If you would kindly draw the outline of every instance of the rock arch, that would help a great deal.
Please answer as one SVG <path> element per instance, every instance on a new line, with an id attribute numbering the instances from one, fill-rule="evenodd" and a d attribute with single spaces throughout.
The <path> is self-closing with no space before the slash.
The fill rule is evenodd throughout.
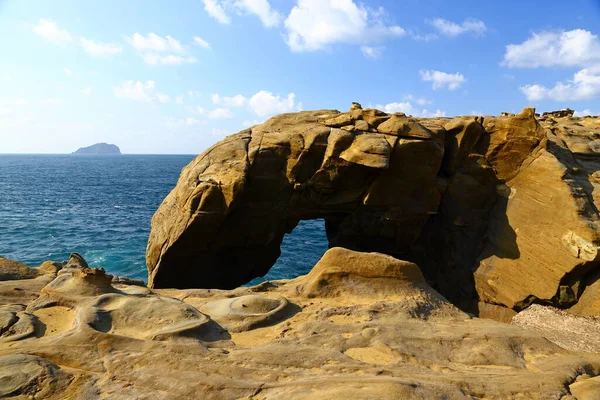
<path id="1" fill-rule="evenodd" d="M 464 310 L 480 300 L 519 309 L 534 300 L 562 306 L 571 304 L 583 290 L 578 280 L 597 268 L 590 261 L 580 260 L 564 238 L 569 228 L 594 252 L 600 242 L 597 236 L 597 209 L 590 193 L 593 172 L 600 170 L 593 136 L 573 136 L 576 125 L 543 129 L 530 107 L 515 116 L 414 119 L 400 113 L 388 114 L 354 104 L 348 113 L 326 110 L 284 114 L 228 137 L 204 152 L 183 169 L 177 185 L 154 214 L 147 252 L 150 287 L 205 288 L 234 288 L 266 273 L 277 260 L 282 237 L 304 219 L 324 218 L 329 245 L 383 253 L 418 263 L 431 285 Z M 536 190 L 561 201 L 545 206 L 536 197 Z M 531 264 L 537 256 L 536 249 L 543 249 L 543 265 Z M 550 187 L 536 189 L 541 176 Z M 554 216 L 556 207 L 566 207 L 559 217 Z M 577 156 L 582 151 L 587 153 L 579 162 Z M 550 194 L 557 189 L 561 196 Z"/>
<path id="2" fill-rule="evenodd" d="M 426 127 L 402 115 L 389 116 L 377 110 L 356 109 L 346 115 L 327 110 L 283 115 L 229 137 L 212 147 L 185 167 L 175 189 L 164 201 L 153 219 L 147 254 L 151 287 L 206 287 L 233 288 L 267 272 L 277 259 L 283 235 L 291 231 L 303 219 L 324 218 L 330 245 L 382 251 L 394 254 L 405 253 L 407 245 L 416 240 L 428 217 L 436 212 L 441 198 L 437 178 L 444 154 L 445 130 L 439 126 Z"/>

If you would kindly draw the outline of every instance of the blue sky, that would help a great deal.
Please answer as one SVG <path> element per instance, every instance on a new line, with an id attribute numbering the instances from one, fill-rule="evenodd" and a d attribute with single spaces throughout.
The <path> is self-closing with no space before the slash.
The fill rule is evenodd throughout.
<path id="1" fill-rule="evenodd" d="M 571 107 L 580 115 L 600 113 L 600 1 L 582 0 L 565 1 L 429 0 L 202 0 L 160 1 L 0 0 L 0 153 L 66 153 L 97 142 L 116 143 L 124 153 L 199 153 L 221 138 L 281 112 L 312 109 L 348 109 L 352 100 L 391 112 L 400 111 L 417 116 L 488 114 L 519 110 L 531 104 L 542 111 Z"/>

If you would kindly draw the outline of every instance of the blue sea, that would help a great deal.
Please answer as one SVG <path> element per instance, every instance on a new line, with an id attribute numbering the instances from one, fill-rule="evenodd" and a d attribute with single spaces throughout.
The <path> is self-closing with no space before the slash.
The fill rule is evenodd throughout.
<path id="1" fill-rule="evenodd" d="M 110 156 L 46 155 L 0 155 L 0 255 L 35 267 L 46 260 L 62 261 L 67 260 L 71 252 L 81 253 L 92 267 L 102 267 L 112 274 L 147 280 L 147 271 L 145 263 L 145 250 L 149 234 L 151 217 L 164 198 L 175 185 L 182 168 L 194 158 L 190 155 L 132 155 Z M 252 282 L 257 283 L 265 279 L 291 278 L 307 273 L 327 249 L 323 220 L 301 221 L 292 233 L 285 237 L 280 258 L 267 275 Z"/>

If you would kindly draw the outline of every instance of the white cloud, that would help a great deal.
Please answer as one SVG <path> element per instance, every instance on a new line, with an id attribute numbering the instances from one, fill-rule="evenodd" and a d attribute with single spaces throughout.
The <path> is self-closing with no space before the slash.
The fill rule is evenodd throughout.
<path id="1" fill-rule="evenodd" d="M 593 116 L 600 116 L 600 112 L 594 113 L 589 109 L 586 109 L 582 111 L 575 111 L 574 116 L 578 117 Z"/>
<path id="2" fill-rule="evenodd" d="M 188 96 L 193 99 L 195 98 L 199 98 L 200 97 L 200 93 L 197 91 L 188 91 Z"/>
<path id="3" fill-rule="evenodd" d="M 122 82 L 121 85 L 113 88 L 113 93 L 118 97 L 141 102 L 154 102 L 156 101 L 164 103 L 169 101 L 169 96 L 161 93 L 156 90 L 156 83 L 153 81 L 148 81 L 144 82 L 129 80 L 131 81 Z"/>
<path id="4" fill-rule="evenodd" d="M 258 16 L 265 27 L 270 28 L 279 26 L 283 16 L 271 7 L 269 0 L 202 0 L 204 4 L 204 9 L 209 15 L 222 24 L 231 24 L 231 19 L 228 12 L 236 11 L 238 15 L 247 14 Z"/>
<path id="5" fill-rule="evenodd" d="M 27 100 L 23 98 L 10 98 L 0 97 L 0 105 L 19 106 L 28 104 Z"/>
<path id="6" fill-rule="evenodd" d="M 249 100 L 249 104 L 252 110 L 260 117 L 270 116 L 276 114 L 296 111 L 300 111 L 302 107 L 301 103 L 295 103 L 295 94 L 291 93 L 285 98 L 281 98 L 280 95 L 275 95 L 270 92 L 262 90 L 252 96 Z"/>
<path id="7" fill-rule="evenodd" d="M 381 41 L 387 38 L 404 36 L 407 32 L 398 25 L 386 25 L 385 20 L 385 11 L 381 8 L 374 11 L 362 5 L 355 4 L 353 0 L 298 0 L 297 5 L 293 8 L 285 21 L 286 35 L 286 41 L 291 50 L 296 52 L 322 50 L 335 44 L 344 43 L 364 45 L 370 43 Z"/>
<path id="8" fill-rule="evenodd" d="M 365 57 L 370 58 L 376 59 L 380 58 L 383 53 L 384 49 L 384 46 L 377 46 L 375 47 L 363 45 L 360 49 L 362 53 Z"/>
<path id="9" fill-rule="evenodd" d="M 207 116 L 212 119 L 228 119 L 233 117 L 233 113 L 228 109 L 222 108 L 219 108 L 212 110 L 207 113 Z"/>
<path id="10" fill-rule="evenodd" d="M 268 0 L 237 0 L 234 4 L 237 8 L 248 13 L 253 14 L 259 17 L 262 22 L 264 26 L 269 28 L 278 26 L 283 17 L 276 11 L 272 9 L 270 5 Z"/>
<path id="11" fill-rule="evenodd" d="M 88 87 L 83 89 L 82 93 L 87 96 L 91 95 L 92 91 L 92 88 L 90 87 Z"/>
<path id="12" fill-rule="evenodd" d="M 183 96 L 177 96 L 175 99 L 175 103 L 178 104 L 183 104 L 184 102 Z"/>
<path id="13" fill-rule="evenodd" d="M 426 21 L 442 34 L 448 36 L 455 37 L 465 33 L 471 33 L 472 35 L 477 37 L 485 35 L 487 28 L 484 22 L 476 19 L 467 19 L 461 25 L 454 22 L 440 18 L 438 18 L 431 21 Z"/>
<path id="14" fill-rule="evenodd" d="M 165 52 L 184 53 L 185 49 L 179 41 L 168 35 L 164 38 L 152 32 L 144 36 L 138 33 L 134 33 L 131 37 L 125 37 L 126 42 L 130 44 L 135 49 L 139 51 Z"/>
<path id="15" fill-rule="evenodd" d="M 59 98 L 46 98 L 39 100 L 39 104 L 43 106 L 59 106 L 65 104 L 65 101 Z"/>
<path id="16" fill-rule="evenodd" d="M 56 43 L 60 43 L 69 42 L 73 40 L 69 32 L 57 26 L 58 25 L 54 22 L 49 21 L 42 18 L 37 25 L 33 29 L 35 33 L 44 38 L 52 42 Z"/>
<path id="17" fill-rule="evenodd" d="M 198 125 L 205 125 L 208 123 L 205 121 L 199 120 L 195 118 L 191 117 L 179 119 L 172 117 L 168 117 L 165 121 L 165 125 L 169 128 L 188 127 Z"/>
<path id="18" fill-rule="evenodd" d="M 234 97 L 221 96 L 218 94 L 212 94 L 211 98 L 214 104 L 222 104 L 229 107 L 240 107 L 245 105 L 249 102 L 245 97 L 240 94 L 233 96 Z"/>
<path id="19" fill-rule="evenodd" d="M 485 114 L 478 110 L 472 110 L 471 113 L 471 115 L 476 116 L 482 116 Z"/>
<path id="20" fill-rule="evenodd" d="M 447 88 L 449 90 L 454 90 L 460 87 L 466 80 L 463 74 L 459 73 L 451 74 L 439 71 L 431 70 L 423 70 L 419 72 L 422 81 L 433 82 L 433 89 Z"/>
<path id="21" fill-rule="evenodd" d="M 403 100 L 408 101 L 413 101 L 419 105 L 426 105 L 434 103 L 432 102 L 434 101 L 421 97 L 422 98 L 418 98 L 410 94 L 403 97 Z"/>
<path id="22" fill-rule="evenodd" d="M 207 49 L 211 49 L 211 45 L 205 40 L 201 38 L 198 36 L 194 36 L 193 39 L 194 43 L 199 46 Z"/>
<path id="23" fill-rule="evenodd" d="M 204 4 L 204 10 L 212 17 L 222 24 L 231 24 L 231 19 L 226 13 L 222 5 L 218 0 L 202 0 Z"/>
<path id="24" fill-rule="evenodd" d="M 187 57 L 178 55 L 170 54 L 166 55 L 162 55 L 155 53 L 147 53 L 142 56 L 142 58 L 146 64 L 153 65 L 179 65 L 198 62 L 195 57 Z"/>
<path id="25" fill-rule="evenodd" d="M 421 34 L 417 34 L 413 32 L 411 32 L 411 37 L 416 40 L 420 41 L 424 41 L 426 42 L 439 39 L 439 36 L 436 34 L 430 33 L 422 35 Z"/>
<path id="26" fill-rule="evenodd" d="M 579 66 L 586 67 L 600 62 L 600 41 L 597 36 L 586 30 L 577 29 L 570 31 L 533 33 L 531 38 L 520 44 L 511 44 L 507 46 L 502 65 L 511 68 L 566 67 Z"/>
<path id="27" fill-rule="evenodd" d="M 195 125 L 202 124 L 206 124 L 206 122 L 205 121 L 201 121 L 191 117 L 184 119 L 186 125 L 190 126 Z"/>
<path id="28" fill-rule="evenodd" d="M 170 98 L 168 95 L 161 93 L 157 92 L 156 95 L 157 100 L 161 103 L 165 104 L 170 102 Z"/>
<path id="29" fill-rule="evenodd" d="M 212 110 L 208 110 L 202 107 L 198 106 L 196 110 L 199 114 L 204 115 L 211 119 L 229 119 L 233 117 L 233 113 L 228 109 L 224 108 L 217 108 Z"/>
<path id="30" fill-rule="evenodd" d="M 187 48 L 181 44 L 178 40 L 168 35 L 164 38 L 154 33 L 149 33 L 145 36 L 135 32 L 131 37 L 125 37 L 125 39 L 133 48 L 139 52 L 144 62 L 150 65 L 179 65 L 198 62 L 195 57 L 187 56 Z"/>
<path id="31" fill-rule="evenodd" d="M 589 31 L 581 29 L 577 29 L 569 31 L 545 31 L 538 33 L 533 33 L 531 37 L 521 44 L 511 44 L 507 46 L 502 65 L 511 68 L 569 67 L 580 67 L 584 68 L 574 74 L 573 78 L 564 82 L 558 82 L 552 87 L 536 84 L 531 84 L 520 87 L 521 92 L 526 96 L 529 101 L 553 100 L 558 101 L 567 101 L 590 100 L 600 96 L 600 39 Z"/>
<path id="32" fill-rule="evenodd" d="M 566 83 L 559 82 L 552 88 L 548 88 L 544 86 L 535 84 L 523 86 L 520 89 L 525 95 L 529 101 L 553 100 L 558 101 L 567 101 L 590 100 L 600 96 L 600 68 L 595 70 L 589 69 L 584 69 L 575 73 L 574 78 Z"/>
<path id="33" fill-rule="evenodd" d="M 423 117 L 427 118 L 436 117 L 445 117 L 446 113 L 438 109 L 434 112 L 431 112 L 426 109 L 419 109 L 415 107 L 409 102 L 394 102 L 385 105 L 379 104 L 376 105 L 375 108 L 385 111 L 387 113 L 393 113 L 400 112 L 417 117 Z"/>
<path id="34" fill-rule="evenodd" d="M 22 98 L 10 98 L 0 97 L 0 116 L 13 116 L 20 111 L 25 107 L 19 107 L 28 104 L 27 100 Z"/>
<path id="35" fill-rule="evenodd" d="M 228 107 L 239 107 L 248 106 L 256 114 L 261 117 L 271 116 L 276 114 L 296 111 L 300 111 L 302 107 L 301 103 L 296 102 L 294 93 L 289 93 L 284 99 L 279 95 L 275 95 L 271 92 L 263 90 L 253 95 L 252 97 L 248 98 L 240 94 L 231 97 L 223 96 L 215 93 L 211 95 L 211 99 L 214 104 L 221 105 Z M 203 109 L 204 113 L 207 111 Z"/>
<path id="36" fill-rule="evenodd" d="M 67 76 L 71 76 L 72 75 L 72 71 L 68 68 L 64 68 L 64 71 Z"/>
<path id="37" fill-rule="evenodd" d="M 101 57 L 114 55 L 122 52 L 122 47 L 115 44 L 107 43 L 96 42 L 82 37 L 80 39 L 80 43 L 82 47 L 90 56 L 97 57 Z"/>

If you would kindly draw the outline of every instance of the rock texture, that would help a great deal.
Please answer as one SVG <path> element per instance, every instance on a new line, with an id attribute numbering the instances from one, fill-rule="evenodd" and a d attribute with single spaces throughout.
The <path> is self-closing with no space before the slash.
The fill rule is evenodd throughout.
<path id="1" fill-rule="evenodd" d="M 576 307 L 579 300 L 598 305 L 598 276 L 599 216 L 600 118 L 573 118 L 569 112 L 551 113 L 539 118 L 531 107 L 516 115 L 420 119 L 353 106 L 348 113 L 326 110 L 281 115 L 218 142 L 183 169 L 177 185 L 155 213 L 146 255 L 151 288 L 233 288 L 258 276 L 263 276 L 276 261 L 283 236 L 294 228 L 300 219 L 324 218 L 329 245 L 361 251 L 375 251 L 417 263 L 432 286 L 460 308 L 477 314 L 478 310 L 506 319 L 533 303 L 551 305 L 581 315 L 592 312 L 589 307 Z"/>
<path id="2" fill-rule="evenodd" d="M 357 252 L 341 248 L 331 248 L 308 275 L 292 280 L 275 281 L 228 291 L 209 289 L 149 289 L 136 285 L 118 284 L 102 270 L 88 268 L 82 257 L 74 255 L 68 263 L 54 263 L 61 268 L 46 274 L 54 278 L 37 297 L 18 304 L 0 294 L 0 398 L 84 399 L 287 399 L 526 399 L 594 399 L 599 397 L 600 358 L 597 353 L 584 353 L 568 350 L 573 343 L 563 340 L 561 347 L 544 338 L 556 338 L 556 329 L 538 326 L 533 330 L 470 316 L 456 308 L 429 286 L 417 265 L 382 254 Z M 597 337 L 582 336 L 575 341 L 580 350 L 597 351 Z M 558 314 L 551 318 L 561 326 L 574 321 L 590 324 L 589 318 Z M 22 271 L 22 278 L 5 281 L 25 288 L 37 273 Z"/>

